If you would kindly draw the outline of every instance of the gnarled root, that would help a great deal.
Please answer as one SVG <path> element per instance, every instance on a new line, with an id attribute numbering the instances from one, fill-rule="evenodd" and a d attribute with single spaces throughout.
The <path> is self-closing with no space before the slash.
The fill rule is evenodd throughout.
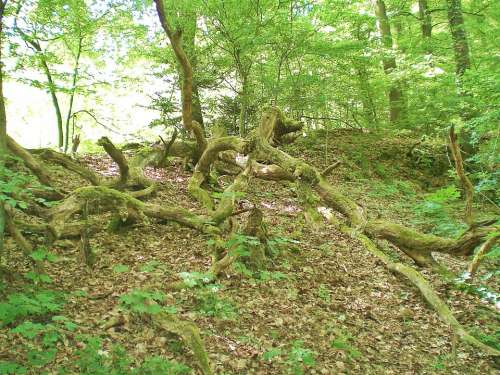
<path id="1" fill-rule="evenodd" d="M 203 218 L 184 209 L 176 207 L 172 208 L 157 205 L 147 204 L 123 192 L 103 186 L 85 187 L 77 189 L 65 200 L 51 210 L 51 219 L 50 224 L 56 238 L 60 238 L 71 218 L 74 214 L 81 213 L 86 202 L 90 202 L 89 208 L 93 210 L 117 212 L 123 221 L 130 220 L 141 221 L 144 216 L 163 220 L 174 221 L 182 225 L 196 229 L 206 233 L 218 233 L 218 229 L 209 224 L 207 219 Z"/>
<path id="2" fill-rule="evenodd" d="M 442 321 L 449 325 L 455 334 L 463 341 L 479 349 L 485 353 L 492 356 L 500 356 L 500 351 L 497 350 L 483 343 L 468 333 L 465 329 L 454 316 L 452 312 L 432 288 L 428 281 L 418 272 L 414 269 L 401 263 L 392 262 L 386 254 L 379 250 L 377 246 L 367 237 L 363 234 L 355 233 L 349 228 L 344 228 L 343 232 L 348 232 L 360 241 L 368 251 L 382 261 L 386 265 L 388 269 L 405 277 L 414 285 L 419 289 L 422 295 L 438 314 Z"/>
<path id="3" fill-rule="evenodd" d="M 212 375 L 213 373 L 204 344 L 197 327 L 194 323 L 185 321 L 178 318 L 175 315 L 162 312 L 157 314 L 151 315 L 152 322 L 159 328 L 177 335 L 181 337 L 188 347 L 192 350 L 200 368 L 200 369 L 204 375 Z"/>

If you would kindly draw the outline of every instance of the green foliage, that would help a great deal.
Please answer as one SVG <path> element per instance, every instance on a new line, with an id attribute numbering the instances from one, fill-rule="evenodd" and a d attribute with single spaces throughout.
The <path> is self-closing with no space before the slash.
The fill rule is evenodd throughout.
<path id="1" fill-rule="evenodd" d="M 166 298 L 165 294 L 159 291 L 133 290 L 133 291 L 120 297 L 120 302 L 123 309 L 138 313 L 157 314 L 162 312 L 175 313 L 177 309 L 173 306 L 161 306 L 159 303 L 163 302 Z"/>
<path id="2" fill-rule="evenodd" d="M 28 187 L 30 185 L 40 186 L 39 185 L 32 176 L 13 171 L 2 164 L 0 167 L 0 202 L 4 202 L 12 207 L 26 208 L 27 206 L 26 202 L 17 198 L 25 195 L 32 196 Z M 18 162 L 18 159 L 11 156 L 8 157 L 14 161 Z"/>
<path id="3" fill-rule="evenodd" d="M 76 353 L 78 357 L 76 364 L 79 374 L 86 375 L 154 375 L 158 374 L 173 375 L 180 375 L 193 373 L 191 369 L 184 365 L 158 356 L 148 357 L 138 366 L 133 366 L 133 360 L 123 347 L 116 345 L 112 347 L 110 353 L 104 349 L 102 339 L 92 336 L 87 337 L 82 337 L 84 348 L 77 351 Z"/>
<path id="4" fill-rule="evenodd" d="M 213 280 L 213 275 L 209 274 L 210 273 L 190 272 L 183 272 L 179 273 L 179 275 L 183 280 L 186 285 L 190 288 L 196 287 L 197 286 L 201 286 L 205 285 L 209 283 Z"/>
<path id="5" fill-rule="evenodd" d="M 197 310 L 201 313 L 205 315 L 228 320 L 233 320 L 238 315 L 237 310 L 232 302 L 228 299 L 219 297 L 217 294 L 217 290 L 211 289 L 206 290 L 201 290 L 196 294 L 197 302 Z"/>
<path id="6" fill-rule="evenodd" d="M 433 224 L 433 234 L 451 237 L 455 237 L 460 234 L 465 227 L 463 224 L 457 223 L 452 219 L 450 206 L 460 198 L 460 194 L 456 187 L 451 185 L 426 195 L 423 201 L 414 206 L 414 212 L 422 218 L 416 221 L 417 224 Z"/>
<path id="7" fill-rule="evenodd" d="M 315 366 L 315 353 L 311 350 L 303 347 L 303 341 L 299 340 L 293 342 L 292 347 L 289 351 L 287 361 L 286 361 L 294 375 L 302 375 L 306 373 L 305 369 Z"/>
<path id="8" fill-rule="evenodd" d="M 360 358 L 362 354 L 353 344 L 354 337 L 351 334 L 337 330 L 335 338 L 330 344 L 333 349 L 343 351 L 346 355 L 349 360 L 354 360 Z"/>
<path id="9" fill-rule="evenodd" d="M 272 237 L 267 240 L 267 245 L 269 249 L 273 256 L 278 256 L 283 249 L 287 248 L 300 243 L 300 241 L 293 239 L 285 237 Z"/>
<path id="10" fill-rule="evenodd" d="M 122 273 L 127 272 L 129 271 L 129 267 L 126 265 L 122 264 L 118 264 L 114 266 L 113 267 L 113 272 L 118 273 Z"/>
<path id="11" fill-rule="evenodd" d="M 0 361 L 0 374 L 11 375 L 23 375 L 28 373 L 28 369 L 24 366 L 22 366 L 14 362 Z"/>
<path id="12" fill-rule="evenodd" d="M 258 238 L 237 233 L 224 243 L 224 247 L 228 250 L 228 254 L 232 256 L 239 257 L 245 257 L 250 256 L 250 246 L 260 246 L 260 241 Z"/>
<path id="13" fill-rule="evenodd" d="M 50 291 L 38 290 L 33 292 L 17 293 L 8 295 L 5 302 L 0 303 L 0 326 L 4 325 L 8 325 L 22 318 L 29 317 L 43 317 L 61 310 L 63 305 L 63 299 L 60 293 Z"/>
<path id="14" fill-rule="evenodd" d="M 156 260 L 151 260 L 145 264 L 141 265 L 139 269 L 141 272 L 150 273 L 161 272 L 165 272 L 167 267 L 160 262 Z"/>
<path id="15" fill-rule="evenodd" d="M 294 375 L 302 375 L 307 373 L 307 369 L 315 366 L 316 364 L 315 357 L 316 355 L 314 351 L 304 347 L 304 342 L 300 340 L 297 340 L 292 343 L 291 347 L 287 352 L 279 348 L 271 348 L 263 353 L 263 360 L 269 362 L 281 357 L 286 356 L 285 362 L 290 372 Z"/>

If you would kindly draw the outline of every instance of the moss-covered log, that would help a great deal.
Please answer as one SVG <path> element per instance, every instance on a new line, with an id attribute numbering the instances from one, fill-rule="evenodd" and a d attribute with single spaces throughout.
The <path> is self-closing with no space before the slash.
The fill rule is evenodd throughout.
<path id="1" fill-rule="evenodd" d="M 13 139 L 9 136 L 7 136 L 7 146 L 11 153 L 18 157 L 22 159 L 26 165 L 33 173 L 43 185 L 52 186 L 52 184 L 49 172 L 43 167 L 38 162 L 28 151 L 21 146 Z"/>
<path id="2" fill-rule="evenodd" d="M 214 211 L 214 203 L 209 193 L 201 186 L 206 183 L 210 172 L 210 168 L 212 165 L 218 158 L 219 153 L 230 150 L 237 152 L 245 152 L 249 142 L 237 137 L 228 136 L 210 140 L 198 162 L 196 165 L 193 175 L 190 179 L 188 187 L 188 190 L 192 196 L 198 200 L 202 205 L 210 211 Z"/>
<path id="3" fill-rule="evenodd" d="M 77 189 L 67 198 L 58 205 L 51 209 L 50 218 L 50 225 L 57 239 L 65 232 L 67 226 L 71 221 L 72 216 L 82 212 L 83 206 L 89 201 L 89 212 L 100 212 L 109 211 L 117 213 L 123 221 L 129 220 L 138 221 L 146 217 L 162 220 L 173 221 L 185 226 L 207 233 L 216 233 L 219 231 L 209 223 L 209 219 L 199 216 L 179 207 L 164 207 L 159 205 L 147 204 L 123 192 L 110 188 L 102 186 L 96 187 L 85 187 Z"/>
<path id="4" fill-rule="evenodd" d="M 429 234 L 424 234 L 408 227 L 402 225 L 381 220 L 374 220 L 368 222 L 365 228 L 365 232 L 372 237 L 385 239 L 395 245 L 416 261 L 416 263 L 422 266 L 430 266 L 435 264 L 431 254 L 433 252 L 439 252 L 446 253 L 457 256 L 466 256 L 471 255 L 476 247 L 486 239 L 487 235 L 496 229 L 493 227 L 474 227 L 468 230 L 456 239 L 444 238 Z"/>
<path id="5" fill-rule="evenodd" d="M 103 182 L 103 178 L 93 171 L 84 165 L 73 160 L 72 158 L 65 154 L 54 151 L 50 149 L 45 149 L 39 154 L 42 158 L 48 161 L 56 163 L 62 166 L 71 171 L 76 173 L 88 181 L 95 186 L 101 185 Z"/>

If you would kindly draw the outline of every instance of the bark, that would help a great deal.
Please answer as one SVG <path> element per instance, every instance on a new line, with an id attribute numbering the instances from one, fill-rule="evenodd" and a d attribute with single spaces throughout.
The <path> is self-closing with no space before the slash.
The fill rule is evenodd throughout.
<path id="1" fill-rule="evenodd" d="M 6 230 L 16 242 L 23 253 L 33 264 L 35 268 L 38 273 L 44 273 L 44 269 L 43 262 L 33 260 L 30 256 L 33 251 L 33 246 L 29 242 L 22 234 L 19 230 L 14 222 L 13 215 L 13 210 L 7 206 L 3 206 L 6 217 Z"/>
<path id="2" fill-rule="evenodd" d="M 49 173 L 46 168 L 41 165 L 29 152 L 17 143 L 14 139 L 7 135 L 7 146 L 10 152 L 14 155 L 22 159 L 27 167 L 28 167 L 43 185 L 51 186 L 52 184 L 51 179 Z"/>
<path id="3" fill-rule="evenodd" d="M 456 171 L 459 178 L 462 186 L 465 192 L 466 203 L 465 212 L 465 222 L 471 227 L 474 222 L 474 218 L 472 210 L 472 207 L 474 195 L 474 188 L 470 180 L 465 173 L 461 152 L 457 139 L 457 137 L 455 133 L 454 126 L 452 126 L 449 132 L 450 146 L 454 158 L 455 166 Z"/>
<path id="4" fill-rule="evenodd" d="M 5 105 L 3 90 L 3 62 L 2 58 L 3 44 L 3 16 L 7 0 L 1 0 L 0 3 L 0 170 L 3 169 L 5 160 L 8 152 L 7 145 L 7 135 L 6 131 L 7 125 Z M 7 217 L 6 218 L 6 213 L 2 204 L 0 204 L 0 257 L 3 253 L 4 235 Z"/>
<path id="5" fill-rule="evenodd" d="M 219 153 L 224 151 L 231 150 L 238 152 L 245 152 L 245 148 L 247 147 L 247 142 L 240 138 L 231 136 L 211 139 L 204 152 L 197 163 L 193 174 L 189 181 L 188 189 L 191 195 L 195 198 L 206 208 L 210 211 L 214 211 L 214 203 L 210 195 L 206 190 L 202 188 L 202 185 L 207 182 L 211 166 L 218 158 Z"/>
<path id="6" fill-rule="evenodd" d="M 51 209 L 50 214 L 50 226 L 56 238 L 60 238 L 62 234 L 74 215 L 82 212 L 85 204 L 89 203 L 89 210 L 92 212 L 99 210 L 100 213 L 108 211 L 117 213 L 124 222 L 128 220 L 139 221 L 146 217 L 169 221 L 173 221 L 185 226 L 198 230 L 204 233 L 217 233 L 218 229 L 209 224 L 209 220 L 178 207 L 164 207 L 159 205 L 147 204 L 130 195 L 108 187 L 102 186 L 95 187 L 85 187 L 77 189 L 57 206 Z"/>
<path id="7" fill-rule="evenodd" d="M 42 69 L 47 81 L 47 85 L 51 98 L 56 117 L 58 133 L 58 147 L 62 150 L 64 146 L 64 133 L 62 115 L 59 102 L 57 95 L 56 87 L 50 68 L 44 55 L 44 52 L 40 45 L 39 41 L 38 41 L 22 31 L 17 25 L 17 20 L 16 18 L 14 26 L 16 30 L 21 36 L 22 39 L 28 43 L 35 52 L 40 62 Z M 18 13 L 21 8 L 21 2 L 18 7 Z"/>
<path id="8" fill-rule="evenodd" d="M 463 17 L 461 0 L 446 0 L 447 5 L 448 19 L 453 45 L 455 57 L 456 71 L 457 76 L 462 76 L 471 65 L 470 58 L 469 46 Z"/>
<path id="9" fill-rule="evenodd" d="M 491 237 L 485 242 L 483 244 L 475 255 L 473 259 L 468 268 L 468 272 L 469 272 L 471 278 L 474 277 L 480 264 L 484 257 L 493 247 L 498 241 L 500 237 L 499 235 L 495 235 Z"/>
<path id="10" fill-rule="evenodd" d="M 419 14 L 419 18 L 421 27 L 422 39 L 423 37 L 425 51 L 429 54 L 432 53 L 431 36 L 432 38 L 432 23 L 431 14 L 428 5 L 427 0 L 418 0 Z"/>
<path id="11" fill-rule="evenodd" d="M 75 63 L 72 76 L 72 84 L 70 92 L 70 97 L 67 115 L 65 125 L 65 134 L 64 149 L 64 153 L 68 152 L 69 144 L 70 122 L 73 114 L 73 108 L 74 100 L 76 92 L 76 87 L 78 78 L 79 68 L 79 64 L 82 51 L 83 36 L 80 33 L 75 59 Z"/>
<path id="12" fill-rule="evenodd" d="M 383 68 L 390 81 L 389 94 L 389 102 L 390 122 L 394 125 L 402 125 L 406 124 L 407 118 L 407 109 L 405 106 L 404 94 L 401 81 L 392 77 L 397 68 L 396 59 L 391 53 L 393 50 L 393 40 L 388 16 L 387 15 L 385 4 L 383 0 L 376 0 L 375 12 L 377 17 L 379 30 L 381 35 L 382 44 L 386 51 L 383 58 Z"/>
<path id="13" fill-rule="evenodd" d="M 248 97 L 248 79 L 245 75 L 242 78 L 242 89 L 240 95 L 239 94 L 240 98 L 241 105 L 239 119 L 239 129 L 240 137 L 245 137 L 246 133 L 246 119 L 247 115 Z"/>
<path id="14" fill-rule="evenodd" d="M 372 220 L 367 223 L 365 230 L 368 235 L 387 240 L 409 255 L 418 264 L 422 266 L 434 265 L 435 263 L 431 255 L 432 252 L 442 252 L 457 256 L 466 256 L 471 255 L 476 247 L 495 229 L 490 227 L 474 227 L 466 232 L 456 239 L 444 238 L 428 234 L 424 234 L 402 225 L 388 222 L 383 220 Z"/>
<path id="15" fill-rule="evenodd" d="M 75 161 L 67 155 L 62 153 L 57 152 L 50 149 L 45 149 L 41 151 L 40 156 L 41 157 L 46 160 L 60 165 L 71 171 L 76 173 L 88 181 L 95 186 L 101 185 L 103 182 L 103 178 L 83 164 L 79 163 Z"/>
<path id="16" fill-rule="evenodd" d="M 201 126 L 197 121 L 193 121 L 193 112 L 192 108 L 193 94 L 193 73 L 192 66 L 188 57 L 183 48 L 182 35 L 182 31 L 179 27 L 174 31 L 168 22 L 163 0 L 155 0 L 156 8 L 161 25 L 169 39 L 176 58 L 181 67 L 183 73 L 182 96 L 182 114 L 183 124 L 187 131 L 194 135 L 197 143 L 196 157 L 200 157 L 206 146 L 206 142 L 203 130 Z"/>
<path id="17" fill-rule="evenodd" d="M 150 315 L 152 322 L 159 328 L 177 335 L 181 337 L 186 344 L 193 352 L 203 375 L 212 375 L 213 373 L 203 340 L 201 338 L 199 330 L 194 323 L 182 320 L 172 314 L 161 312 L 162 313 Z"/>
<path id="18" fill-rule="evenodd" d="M 428 281 L 418 272 L 412 268 L 401 263 L 392 262 L 388 256 L 377 248 L 377 246 L 367 237 L 361 234 L 354 232 L 348 228 L 344 228 L 344 232 L 348 233 L 358 239 L 368 251 L 382 261 L 388 269 L 407 278 L 412 284 L 418 288 L 424 298 L 434 309 L 438 314 L 441 320 L 449 326 L 452 330 L 462 341 L 471 345 L 481 350 L 486 354 L 496 357 L 500 355 L 500 351 L 483 343 L 468 333 L 465 329 L 455 317 L 450 309 L 432 288 Z"/>

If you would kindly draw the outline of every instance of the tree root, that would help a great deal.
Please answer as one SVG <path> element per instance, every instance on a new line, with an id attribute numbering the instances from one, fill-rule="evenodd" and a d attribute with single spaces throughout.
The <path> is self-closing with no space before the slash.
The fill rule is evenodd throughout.
<path id="1" fill-rule="evenodd" d="M 29 152 L 17 143 L 14 139 L 7 135 L 7 146 L 10 151 L 16 156 L 22 159 L 26 165 L 33 173 L 43 185 L 52 186 L 52 182 L 49 174 L 46 169 L 41 166 Z"/>
<path id="2" fill-rule="evenodd" d="M 95 187 L 85 187 L 77 189 L 67 198 L 51 210 L 50 217 L 51 219 L 50 224 L 53 232 L 56 238 L 60 238 L 74 214 L 81 213 L 86 203 L 90 203 L 89 207 L 94 211 L 99 210 L 99 212 L 108 211 L 117 212 L 122 220 L 142 221 L 144 217 L 153 218 L 163 220 L 173 221 L 185 226 L 198 230 L 204 233 L 214 234 L 220 232 L 217 228 L 211 225 L 208 220 L 179 207 L 168 208 L 157 205 L 147 204 L 126 193 L 117 190 L 102 186 Z"/>
<path id="3" fill-rule="evenodd" d="M 465 329 L 454 316 L 452 312 L 432 288 L 428 281 L 418 272 L 414 269 L 401 263 L 392 262 L 388 256 L 384 253 L 365 235 L 357 233 L 350 228 L 344 227 L 342 231 L 349 234 L 361 242 L 368 251 L 382 261 L 388 269 L 405 277 L 414 285 L 419 289 L 424 298 L 433 308 L 438 314 L 442 321 L 446 323 L 461 340 L 479 349 L 490 356 L 500 356 L 500 351 L 497 350 L 483 343 L 468 333 Z"/>
<path id="4" fill-rule="evenodd" d="M 194 323 L 182 320 L 172 314 L 164 313 L 160 313 L 151 315 L 152 322 L 159 328 L 177 335 L 181 337 L 188 347 L 192 350 L 200 368 L 200 369 L 204 375 L 212 375 L 213 373 L 205 347 L 198 328 Z"/>

